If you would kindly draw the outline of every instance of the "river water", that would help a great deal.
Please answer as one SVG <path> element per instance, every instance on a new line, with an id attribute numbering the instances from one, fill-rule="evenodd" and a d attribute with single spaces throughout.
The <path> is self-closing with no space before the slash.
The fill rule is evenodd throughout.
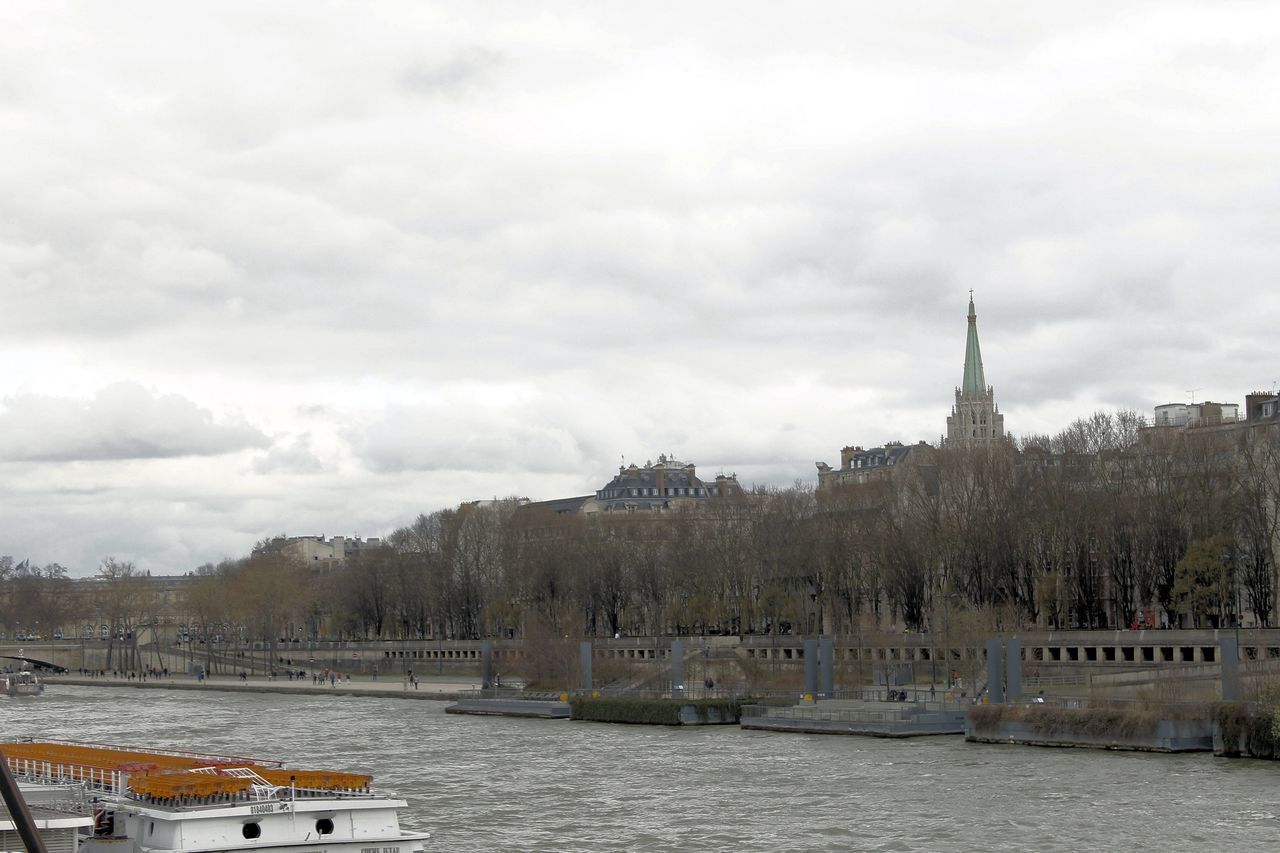
<path id="1" fill-rule="evenodd" d="M 393 791 L 408 801 L 403 824 L 433 834 L 427 849 L 446 851 L 1104 851 L 1150 849 L 1162 851 L 1253 851 L 1275 847 L 1280 835 L 1280 763 L 1219 759 L 1203 754 L 1171 756 L 965 744 L 958 736 L 897 741 L 871 738 L 750 732 L 733 727 L 671 728 L 445 715 L 443 703 L 415 700 L 54 686 L 39 698 L 0 698 L 0 735 L 81 739 L 282 759 L 290 764 L 372 773 L 377 787 Z"/>

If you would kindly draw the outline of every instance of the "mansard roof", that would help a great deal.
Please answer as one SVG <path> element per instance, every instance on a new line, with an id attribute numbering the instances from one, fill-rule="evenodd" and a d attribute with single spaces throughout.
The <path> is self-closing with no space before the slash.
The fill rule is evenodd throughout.
<path id="1" fill-rule="evenodd" d="M 669 508 L 675 500 L 705 500 L 716 496 L 722 488 L 729 493 L 741 492 L 734 475 L 718 475 L 714 483 L 707 484 L 697 476 L 695 466 L 690 463 L 681 462 L 663 455 L 655 462 L 646 462 L 643 467 L 635 465 L 620 467 L 618 474 L 596 492 L 597 502 L 605 511 L 622 508 Z"/>
<path id="2" fill-rule="evenodd" d="M 602 488 L 606 489 L 657 486 L 658 472 L 655 467 L 638 468 L 633 466 L 622 470 L 607 484 Z M 702 481 L 690 470 L 683 467 L 673 468 L 663 468 L 663 487 L 698 487 L 703 485 Z"/>
<path id="3" fill-rule="evenodd" d="M 848 468 L 854 468 L 877 467 L 881 465 L 892 465 L 898 462 L 912 451 L 913 446 L 894 442 L 881 447 L 874 447 L 866 450 L 856 449 L 848 455 L 849 463 Z"/>

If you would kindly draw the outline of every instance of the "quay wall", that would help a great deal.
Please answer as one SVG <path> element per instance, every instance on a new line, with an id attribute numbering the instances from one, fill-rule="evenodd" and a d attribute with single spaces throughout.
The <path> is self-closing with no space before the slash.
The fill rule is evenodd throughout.
<path id="1" fill-rule="evenodd" d="M 1026 678 L 1081 672 L 1102 673 L 1191 667 L 1217 668 L 1220 638 L 1237 633 L 1233 630 L 1029 631 L 1002 635 L 1020 639 Z M 419 672 L 453 673 L 479 671 L 482 641 L 424 640 L 301 642 L 220 644 L 213 649 L 214 671 L 261 673 L 286 664 L 305 669 L 327 667 L 360 674 Z M 875 671 L 907 666 L 917 680 L 935 678 L 946 670 L 980 666 L 985 659 L 984 637 L 967 640 L 935 634 L 866 633 L 833 637 L 834 665 L 846 672 L 855 671 L 867 681 Z M 691 657 L 787 671 L 804 669 L 804 637 L 800 635 L 682 636 Z M 21 655 L 75 669 L 109 669 L 107 641 L 77 640 L 0 643 L 0 655 Z M 671 637 L 621 637 L 591 640 L 595 660 L 637 666 L 669 666 Z M 139 648 L 144 665 L 189 673 L 193 664 L 205 664 L 211 657 L 206 647 L 155 642 Z M 1239 634 L 1240 660 L 1280 665 L 1280 629 L 1249 629 Z M 495 667 L 504 672 L 517 672 L 525 652 L 521 639 L 492 640 Z M 117 662 L 121 643 L 114 646 Z"/>
<path id="2" fill-rule="evenodd" d="M 212 691 L 265 694 L 283 694 L 332 697 L 353 696 L 456 702 L 462 694 L 461 685 L 448 685 L 446 689 L 437 689 L 428 684 L 425 689 L 414 689 L 403 685 L 394 687 L 389 683 L 378 684 L 365 681 L 329 686 L 312 685 L 308 682 L 273 681 L 261 678 L 242 682 L 235 679 L 206 679 L 200 682 L 190 678 L 159 678 L 146 680 L 113 678 L 89 678 L 61 675 L 46 678 L 47 689 L 55 689 L 60 685 L 69 685 L 142 690 L 177 690 L 203 692 Z"/>

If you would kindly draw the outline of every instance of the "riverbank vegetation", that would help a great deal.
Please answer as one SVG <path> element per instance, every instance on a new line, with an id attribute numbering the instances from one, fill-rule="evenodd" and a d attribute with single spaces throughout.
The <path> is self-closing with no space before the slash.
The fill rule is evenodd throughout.
<path id="1" fill-rule="evenodd" d="M 1222 755 L 1230 757 L 1249 757 L 1271 759 L 1280 758 L 1280 706 L 1269 703 L 1222 702 L 1213 706 L 1213 720 L 1217 724 L 1222 746 Z"/>
<path id="2" fill-rule="evenodd" d="M 742 704 L 750 704 L 752 700 L 718 699 L 684 699 L 576 696 L 570 700 L 572 720 L 658 725 L 681 725 L 681 711 L 687 707 L 693 710 L 699 722 L 704 724 L 735 723 L 740 719 Z"/>
<path id="3" fill-rule="evenodd" d="M 1150 736 L 1162 720 L 1207 719 L 1210 713 L 1210 706 L 1171 705 L 1167 706 L 1095 704 L 1085 708 L 1070 708 L 1047 704 L 1003 705 L 992 704 L 973 706 L 966 715 L 976 731 L 988 735 L 996 733 L 1002 723 L 1019 722 L 1037 734 L 1050 738 L 1062 735 L 1127 738 Z"/>

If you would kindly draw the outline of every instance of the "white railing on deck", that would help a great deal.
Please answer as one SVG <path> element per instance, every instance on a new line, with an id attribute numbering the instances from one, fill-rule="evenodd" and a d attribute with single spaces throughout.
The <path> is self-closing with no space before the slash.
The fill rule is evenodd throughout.
<path id="1" fill-rule="evenodd" d="M 28 781 L 46 784 L 68 783 L 83 784 L 90 790 L 123 794 L 128 775 L 122 772 L 100 768 L 23 758 L 6 757 L 6 761 L 14 774 Z"/>

